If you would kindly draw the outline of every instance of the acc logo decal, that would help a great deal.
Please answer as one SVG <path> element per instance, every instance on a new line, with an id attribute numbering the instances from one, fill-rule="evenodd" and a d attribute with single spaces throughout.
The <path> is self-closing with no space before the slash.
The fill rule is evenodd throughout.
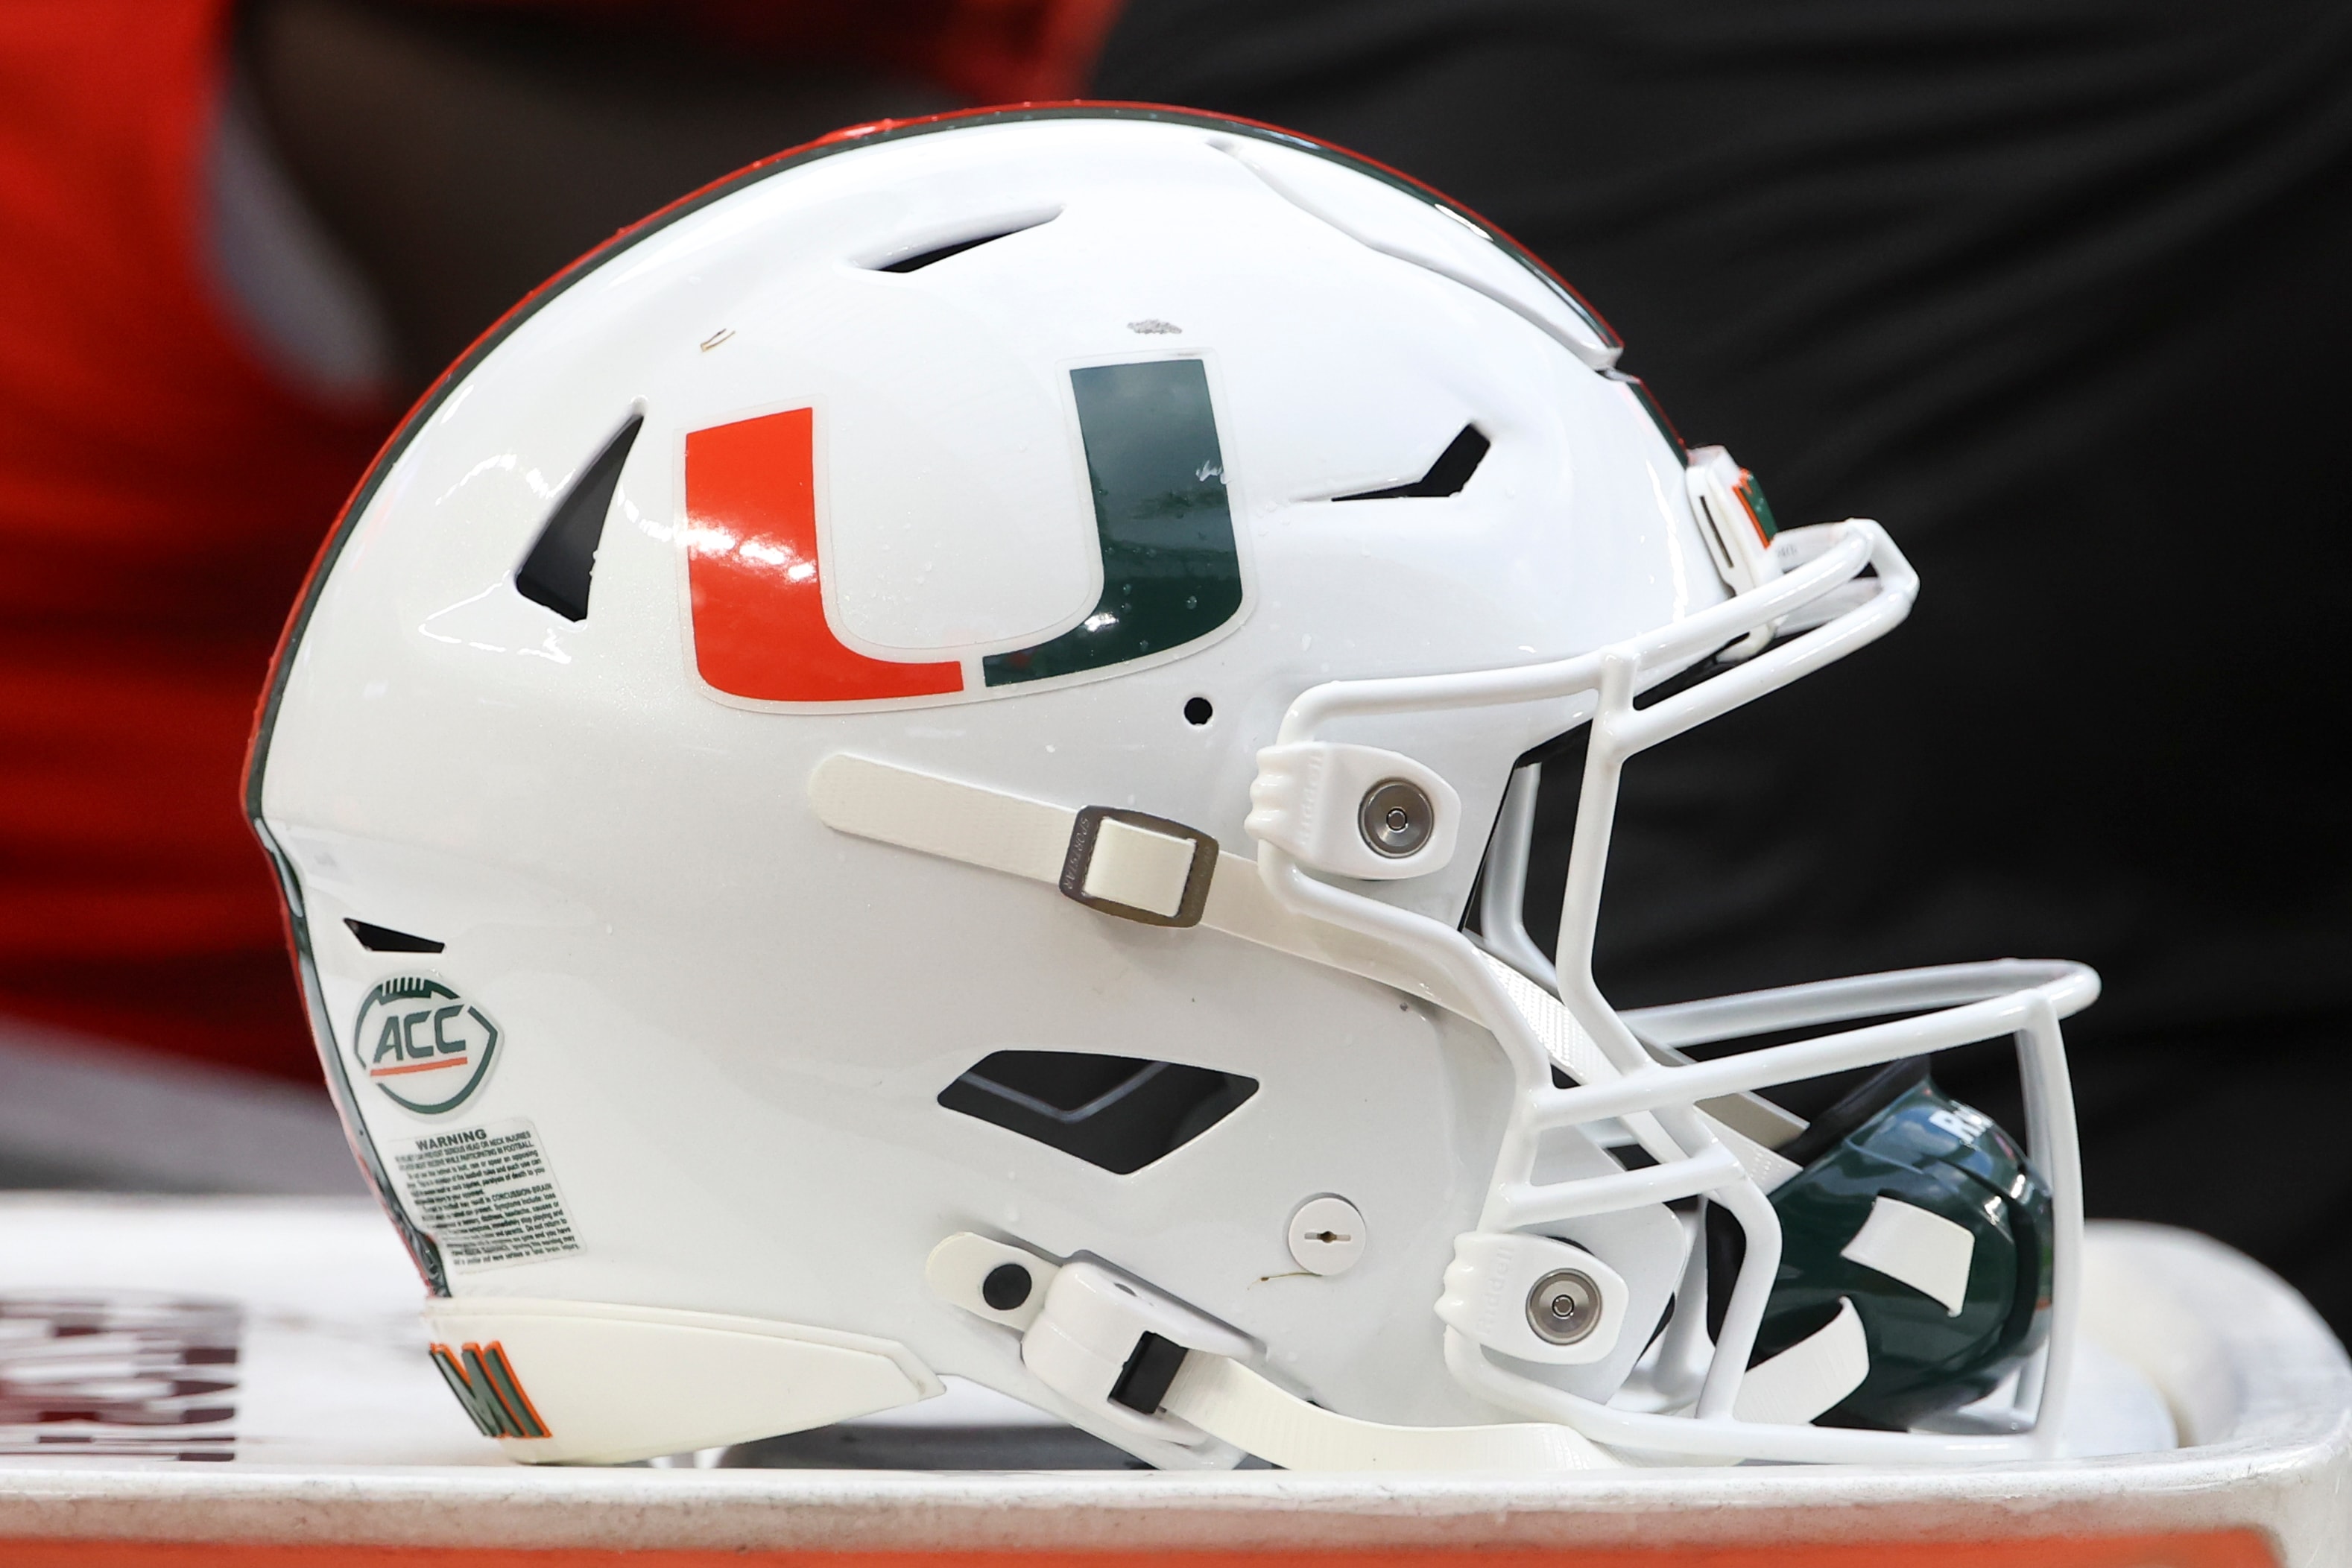
<path id="1" fill-rule="evenodd" d="M 1241 611 L 1244 592 L 1219 438 L 1203 362 L 1187 357 L 1091 366 L 1068 373 L 1094 500 L 1104 590 L 1095 609 L 1069 630 L 1031 647 L 966 661 L 902 662 L 869 658 L 845 646 L 829 626 L 823 604 L 816 512 L 814 409 L 794 409 L 688 432 L 685 442 L 688 573 L 696 663 L 702 679 L 716 691 L 761 700 L 822 702 L 946 696 L 1098 670 L 1157 655 L 1211 636 Z"/>
<path id="2" fill-rule="evenodd" d="M 468 1342 L 457 1351 L 441 1342 L 430 1345 L 431 1359 L 474 1424 L 485 1437 L 547 1438 L 551 1433 L 522 1388 L 499 1341 L 484 1346 Z"/>
<path id="3" fill-rule="evenodd" d="M 370 991 L 352 1028 L 353 1052 L 362 1073 L 403 1109 L 426 1115 L 448 1112 L 462 1104 L 487 1076 L 502 1035 L 485 1013 L 440 982 L 419 976 L 387 979 Z"/>

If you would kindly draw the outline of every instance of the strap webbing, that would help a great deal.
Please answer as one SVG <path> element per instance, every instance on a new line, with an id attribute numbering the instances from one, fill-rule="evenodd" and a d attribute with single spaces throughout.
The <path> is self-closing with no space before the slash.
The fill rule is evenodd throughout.
<path id="1" fill-rule="evenodd" d="M 853 755 L 836 753 L 820 763 L 810 777 L 809 799 L 818 819 L 838 831 L 1057 886 L 1077 817 L 1076 810 Z M 1254 858 L 1220 851 L 1200 924 L 1263 946 L 1374 980 L 1471 1016 L 1470 1005 L 1449 987 L 1416 973 L 1398 954 L 1369 937 L 1295 915 L 1276 901 L 1260 879 Z"/>
<path id="2" fill-rule="evenodd" d="M 1811 1335 L 1747 1371 L 1734 1403 L 1734 1416 L 1742 1421 L 1794 1426 L 1808 1424 L 1838 1404 L 1865 1380 L 1871 1368 L 1866 1331 L 1851 1300 L 1841 1297 L 1839 1312 L 1828 1324 Z"/>
<path id="3" fill-rule="evenodd" d="M 1555 995 L 1490 954 L 1488 960 L 1505 991 L 1554 1059 L 1580 1084 L 1611 1081 L 1622 1076 Z M 1747 1173 L 1768 1194 L 1803 1168 L 1776 1152 L 1754 1133 L 1763 1133 L 1780 1142 L 1804 1124 L 1750 1094 L 1720 1097 L 1700 1102 L 1700 1113 L 1717 1137 L 1729 1148 Z M 1645 1116 L 1627 1119 L 1631 1123 L 1647 1122 Z"/>
<path id="4" fill-rule="evenodd" d="M 1569 1426 L 1538 1423 L 1444 1427 L 1397 1426 L 1349 1417 L 1310 1404 L 1227 1357 L 1196 1351 L 1188 1354 L 1161 1402 L 1162 1409 L 1247 1452 L 1293 1470 L 1450 1470 L 1557 1471 L 1615 1467 L 1621 1462 Z"/>
<path id="5" fill-rule="evenodd" d="M 1057 883 L 1076 816 L 1076 810 L 847 754 L 835 754 L 819 763 L 809 780 L 809 801 L 818 818 L 835 830 L 1043 882 Z"/>

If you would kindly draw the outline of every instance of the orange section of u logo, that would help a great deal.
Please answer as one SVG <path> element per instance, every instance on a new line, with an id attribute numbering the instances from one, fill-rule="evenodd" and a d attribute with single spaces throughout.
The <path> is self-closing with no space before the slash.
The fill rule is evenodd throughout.
<path id="1" fill-rule="evenodd" d="M 827 622 L 823 601 L 814 484 L 814 411 L 804 407 L 694 431 L 685 437 L 689 590 L 697 664 L 703 680 L 719 691 L 760 700 L 841 701 L 953 694 L 964 689 L 960 661 L 906 663 L 872 658 L 843 645 Z"/>

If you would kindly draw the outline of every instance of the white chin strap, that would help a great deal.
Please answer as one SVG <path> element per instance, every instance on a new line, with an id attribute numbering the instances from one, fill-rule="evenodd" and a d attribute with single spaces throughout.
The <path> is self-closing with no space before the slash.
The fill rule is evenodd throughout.
<path id="1" fill-rule="evenodd" d="M 1549 1471 L 1612 1468 L 1622 1463 L 1565 1426 L 1535 1423 L 1444 1427 L 1400 1426 L 1357 1419 L 1322 1408 L 1287 1392 L 1234 1360 L 1216 1354 L 1189 1354 L 1164 1397 L 1160 1409 L 1247 1453 L 1293 1470 L 1447 1470 Z"/>
<path id="2" fill-rule="evenodd" d="M 1054 805 L 850 754 L 835 754 L 817 764 L 808 783 L 809 804 L 820 821 L 838 831 L 1058 887 L 1072 899 L 1106 913 L 1165 927 L 1198 925 L 1384 984 L 1468 1016 L 1471 1005 L 1374 939 L 1294 914 L 1276 901 L 1260 879 L 1255 859 L 1220 850 L 1213 838 L 1182 825 L 1136 812 Z"/>
<path id="3" fill-rule="evenodd" d="M 1350 1417 L 1309 1403 L 1225 1354 L 1189 1352 L 1160 1402 L 1160 1415 L 1176 1417 L 1213 1437 L 1288 1469 L 1349 1471 L 1379 1469 L 1545 1471 L 1616 1468 L 1626 1462 L 1565 1425 L 1539 1423 L 1424 1427 L 1394 1426 Z M 1850 1301 L 1842 1301 L 1839 1314 L 1814 1334 L 1749 1370 L 1736 1411 L 1743 1422 L 1810 1423 L 1857 1388 L 1868 1373 L 1868 1347 L 1861 1320 Z"/>
<path id="4" fill-rule="evenodd" d="M 837 752 L 818 763 L 807 786 L 812 810 L 826 826 L 837 831 L 1050 885 L 1102 913 L 1162 926 L 1199 926 L 1391 986 L 1476 1020 L 1475 1007 L 1436 975 L 1374 938 L 1299 915 L 1276 901 L 1253 858 L 1223 850 L 1199 830 L 1138 812 L 1063 806 L 859 756 Z M 1739 1094 L 1703 1102 L 1717 1134 L 1768 1193 L 1799 1169 L 1770 1151 L 1803 1126 L 1759 1098 Z M 1565 1073 L 1581 1084 L 1614 1079 L 1618 1071 L 1554 996 L 1498 960 L 1488 960 L 1514 1002 Z"/>
<path id="5" fill-rule="evenodd" d="M 1135 1279 L 1087 1258 L 1058 1262 L 1021 1247 L 967 1232 L 945 1237 L 926 1260 L 926 1283 L 939 1298 L 1020 1336 L 1022 1363 L 1033 1377 L 1087 1416 L 1099 1432 L 1195 1448 L 1213 1440 L 1297 1470 L 1466 1469 L 1550 1472 L 1612 1467 L 1622 1462 L 1568 1426 L 1541 1422 L 1440 1427 L 1401 1426 L 1356 1418 L 1316 1405 L 1244 1364 L 1260 1354 L 1255 1342 Z M 1019 1284 L 1010 1296 L 992 1289 L 1010 1273 Z"/>
<path id="6" fill-rule="evenodd" d="M 1023 1247 L 965 1231 L 943 1239 L 926 1261 L 926 1283 L 940 1299 L 1020 1336 L 1022 1363 L 1036 1380 L 1113 1435 L 1195 1447 L 1213 1439 L 1289 1469 L 1349 1471 L 1391 1469 L 1550 1472 L 1617 1467 L 1624 1461 L 1568 1426 L 1547 1422 L 1412 1427 L 1356 1418 L 1312 1404 L 1245 1364 L 1260 1356 L 1255 1341 L 1137 1279 L 1088 1258 L 1056 1261 Z M 1741 1392 L 1740 1415 L 1748 1420 L 1808 1422 L 1851 1392 L 1868 1372 L 1860 1321 L 1849 1302 L 1825 1329 L 1752 1370 Z M 1019 1281 L 1010 1295 L 994 1293 L 1007 1273 Z"/>

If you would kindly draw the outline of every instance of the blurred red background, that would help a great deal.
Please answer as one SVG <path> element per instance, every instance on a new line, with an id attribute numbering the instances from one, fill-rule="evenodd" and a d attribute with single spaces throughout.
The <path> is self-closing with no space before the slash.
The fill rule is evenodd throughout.
<path id="1" fill-rule="evenodd" d="M 359 395 L 321 396 L 280 373 L 226 303 L 208 220 L 206 170 L 236 60 L 231 0 L 56 0 L 0 7 L 0 1012 L 225 1064 L 310 1080 L 316 1062 L 289 977 L 275 889 L 240 814 L 238 776 L 256 697 L 287 607 L 328 525 L 418 378 Z M 946 101 L 1073 96 L 1111 15 L 1111 0 L 887 0 L 882 4 L 710 0 L 687 6 L 584 0 L 573 5 L 473 7 L 624 30 L 650 19 L 711 51 L 918 81 Z M 655 205 L 657 195 L 606 217 L 606 228 Z"/>

